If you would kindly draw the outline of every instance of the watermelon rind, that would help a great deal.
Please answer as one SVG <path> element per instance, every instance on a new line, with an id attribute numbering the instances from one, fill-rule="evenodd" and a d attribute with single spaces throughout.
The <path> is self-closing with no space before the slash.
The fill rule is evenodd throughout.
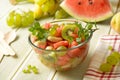
<path id="1" fill-rule="evenodd" d="M 103 14 L 97 17 L 92 18 L 94 17 L 90 17 L 82 16 L 81 14 L 81 16 L 72 11 L 65 3 L 65 1 L 63 1 L 60 5 L 63 9 L 65 11 L 74 18 L 87 22 L 98 22 L 103 21 L 107 19 L 108 19 L 113 16 L 113 12 L 111 10 L 106 13 Z"/>

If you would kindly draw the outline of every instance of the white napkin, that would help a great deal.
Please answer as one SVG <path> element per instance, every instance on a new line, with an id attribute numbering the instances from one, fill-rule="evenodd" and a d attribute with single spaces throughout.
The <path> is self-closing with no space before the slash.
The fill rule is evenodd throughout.
<path id="1" fill-rule="evenodd" d="M 111 46 L 115 49 L 113 50 L 120 52 L 120 36 L 118 35 L 107 35 L 100 37 L 95 51 L 91 59 L 89 66 L 83 79 L 84 80 L 120 80 L 120 64 L 119 64 L 114 67 L 113 68 L 111 72 L 103 73 L 105 72 L 99 71 L 99 69 L 100 65 L 105 62 L 107 56 L 111 54 L 111 51 L 108 50 L 108 47 Z"/>

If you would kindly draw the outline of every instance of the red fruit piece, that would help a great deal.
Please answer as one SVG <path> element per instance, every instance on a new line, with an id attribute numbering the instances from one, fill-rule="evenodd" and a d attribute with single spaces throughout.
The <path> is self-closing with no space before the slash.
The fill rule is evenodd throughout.
<path id="1" fill-rule="evenodd" d="M 31 36 L 31 42 L 34 43 L 38 38 L 36 36 L 32 35 Z"/>
<path id="2" fill-rule="evenodd" d="M 61 41 L 54 43 L 53 46 L 55 49 L 59 47 L 60 46 L 64 46 L 68 47 L 69 43 L 68 41 Z"/>
<path id="3" fill-rule="evenodd" d="M 52 45 L 56 42 L 47 41 L 47 46 L 54 46 Z"/>
<path id="4" fill-rule="evenodd" d="M 55 36 L 60 37 L 61 37 L 61 33 L 63 26 L 61 26 L 57 28 L 56 31 Z"/>
<path id="5" fill-rule="evenodd" d="M 78 38 L 78 34 L 73 33 L 69 36 L 71 36 L 75 39 Z"/>
<path id="6" fill-rule="evenodd" d="M 49 29 L 51 26 L 51 24 L 49 23 L 45 23 L 44 27 L 45 29 Z"/>
<path id="7" fill-rule="evenodd" d="M 47 44 L 46 43 L 45 41 L 37 41 L 33 44 L 40 48 L 45 49 Z"/>
<path id="8" fill-rule="evenodd" d="M 68 55 L 71 57 L 79 57 L 81 53 L 81 50 L 78 48 L 68 51 Z"/>
<path id="9" fill-rule="evenodd" d="M 71 58 L 66 54 L 66 55 L 58 57 L 57 65 L 63 66 L 69 63 L 69 62 Z"/>
<path id="10" fill-rule="evenodd" d="M 71 57 L 79 57 L 82 53 L 82 49 L 80 49 L 79 47 L 68 51 L 68 55 Z M 75 41 L 73 41 L 70 46 L 71 47 L 77 46 L 79 44 Z"/>
<path id="11" fill-rule="evenodd" d="M 79 44 L 75 41 L 74 41 L 70 44 L 70 48 L 78 45 Z"/>

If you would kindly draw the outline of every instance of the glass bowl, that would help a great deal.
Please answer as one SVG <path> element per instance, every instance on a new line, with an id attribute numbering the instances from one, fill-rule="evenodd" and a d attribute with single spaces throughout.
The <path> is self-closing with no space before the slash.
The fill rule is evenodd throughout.
<path id="1" fill-rule="evenodd" d="M 52 50 L 46 49 L 40 48 L 40 47 L 35 45 L 35 43 L 36 37 L 32 35 L 29 36 L 28 40 L 34 51 L 38 54 L 39 54 L 39 58 L 42 63 L 48 67 L 50 67 L 56 70 L 61 71 L 70 70 L 68 69 L 74 68 L 78 65 L 79 65 L 83 62 L 86 57 L 88 53 L 89 47 L 89 43 L 91 39 L 93 33 L 92 30 L 89 34 L 88 38 L 82 42 L 77 45 L 70 48 L 59 50 L 60 49 Z M 75 22 L 77 20 L 58 20 L 50 22 L 50 24 L 66 24 L 70 23 L 70 24 Z M 79 22 L 81 23 L 80 20 Z M 49 42 L 48 43 L 49 45 Z"/>

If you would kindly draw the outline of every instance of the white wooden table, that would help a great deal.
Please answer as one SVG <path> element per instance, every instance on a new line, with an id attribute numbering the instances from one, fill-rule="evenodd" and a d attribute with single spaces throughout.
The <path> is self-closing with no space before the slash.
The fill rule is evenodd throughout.
<path id="1" fill-rule="evenodd" d="M 89 51 L 88 55 L 84 62 L 80 65 L 76 67 L 76 68 L 69 71 L 62 72 L 58 72 L 47 67 L 42 64 L 37 57 L 37 56 L 33 50 L 32 49 L 28 42 L 28 37 L 29 33 L 28 28 L 21 28 L 16 31 L 17 35 L 17 39 L 10 45 L 13 50 L 15 51 L 16 55 L 15 57 L 7 56 L 5 56 L 0 64 L 0 80 L 82 80 L 84 75 L 87 68 L 92 55 L 94 52 L 95 47 L 99 37 L 103 35 L 110 34 L 118 34 L 114 32 L 115 31 L 111 29 L 110 24 L 110 19 L 103 22 L 98 23 L 99 30 L 95 32 L 92 38 L 90 45 L 91 45 Z M 34 5 L 32 4 L 28 4 L 18 5 L 14 6 L 10 4 L 8 0 L 0 0 L 0 31 L 3 31 L 4 33 L 12 29 L 13 28 L 8 27 L 8 25 L 6 23 L 6 18 L 9 12 L 14 9 L 19 8 L 24 10 L 33 9 L 34 9 Z M 31 73 L 32 74 L 26 74 L 21 71 L 26 68 L 28 64 L 33 65 L 35 65 L 39 70 L 39 74 L 35 74 Z M 120 7 L 117 9 L 118 0 L 110 0 L 112 8 L 115 13 L 116 9 L 119 10 L 120 12 Z M 45 20 L 40 20 L 41 22 L 45 22 L 47 20 L 52 20 L 50 19 L 43 19 Z"/>

